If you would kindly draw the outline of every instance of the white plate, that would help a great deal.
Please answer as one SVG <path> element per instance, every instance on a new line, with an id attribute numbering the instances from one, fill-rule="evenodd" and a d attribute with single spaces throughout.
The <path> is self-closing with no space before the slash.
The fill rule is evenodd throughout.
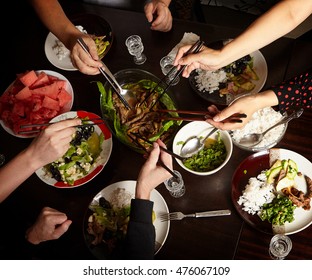
<path id="1" fill-rule="evenodd" d="M 78 14 L 70 18 L 75 26 L 82 26 L 85 31 L 89 34 L 93 34 L 97 36 L 106 36 L 104 40 L 110 43 L 109 45 L 101 56 L 101 59 L 107 54 L 112 44 L 113 40 L 112 28 L 108 22 L 103 18 L 97 15 L 93 14 L 88 14 L 84 13 L 82 14 Z M 78 69 L 73 66 L 70 57 L 69 51 L 66 56 L 61 60 L 57 57 L 56 53 L 53 49 L 58 39 L 55 35 L 50 32 L 47 36 L 44 47 L 45 53 L 48 59 L 54 66 L 64 70 L 71 71 L 75 71 Z"/>
<path id="2" fill-rule="evenodd" d="M 254 89 L 247 93 L 248 94 L 256 93 L 260 92 L 264 85 L 267 79 L 268 71 L 267 64 L 265 59 L 261 52 L 258 50 L 250 54 L 251 57 L 253 57 L 253 68 L 257 74 L 260 80 L 251 80 L 255 85 Z M 234 96 L 224 95 L 221 97 L 217 91 L 213 92 L 214 93 L 204 92 L 199 90 L 196 85 L 197 83 L 195 79 L 196 71 L 193 71 L 189 77 L 189 81 L 194 91 L 202 98 L 215 104 L 223 105 L 227 105 L 231 102 L 236 98 L 243 94 L 238 94 Z"/>
<path id="3" fill-rule="evenodd" d="M 156 220 L 155 218 L 154 224 L 156 235 L 155 254 L 157 254 L 162 247 L 166 240 L 168 235 L 170 225 L 170 221 L 161 222 L 159 218 L 159 214 L 169 213 L 168 207 L 164 199 L 160 193 L 155 189 L 151 193 L 151 199 L 154 203 L 153 209 L 156 215 Z M 136 181 L 128 180 L 130 181 L 122 181 L 114 183 L 106 187 L 99 192 L 93 199 L 92 203 L 98 203 L 100 197 L 105 197 L 109 201 L 110 198 L 114 190 L 118 188 L 123 188 L 132 195 L 132 198 L 134 198 L 135 192 Z M 99 259 L 105 259 L 108 254 L 95 246 L 90 246 L 87 240 L 87 244 L 92 253 Z M 88 214 L 86 214 L 84 228 L 85 229 L 87 228 L 88 220 Z M 85 235 L 88 234 L 85 230 Z M 84 237 L 88 240 L 87 236 Z"/>
<path id="4" fill-rule="evenodd" d="M 58 39 L 55 35 L 50 32 L 49 33 L 45 41 L 44 49 L 47 58 L 50 62 L 52 64 L 56 67 L 60 69 L 70 71 L 74 71 L 78 70 L 78 69 L 74 67 L 71 61 L 70 57 L 70 53 L 60 60 L 53 49 L 54 45 L 55 46 Z"/>
<path id="5" fill-rule="evenodd" d="M 284 226 L 275 227 L 273 231 L 272 225 L 267 222 L 263 222 L 257 215 L 252 215 L 241 209 L 243 207 L 237 203 L 238 199 L 245 187 L 250 177 L 255 177 L 263 170 L 270 168 L 270 157 L 274 156 L 275 159 L 292 159 L 297 163 L 298 169 L 302 174 L 312 178 L 312 163 L 304 157 L 296 152 L 285 149 L 274 148 L 267 151 L 259 152 L 250 156 L 243 161 L 237 169 L 234 174 L 232 182 L 232 200 L 237 210 L 243 219 L 249 224 L 260 231 L 273 234 L 279 232 L 288 235 L 296 233 L 308 227 L 312 222 L 312 208 L 309 210 L 305 210 L 297 207 L 294 212 L 294 221 L 290 223 L 286 222 Z M 301 178 L 297 178 L 296 181 L 298 189 L 306 193 L 307 189 L 307 186 L 303 176 Z"/>
<path id="6" fill-rule="evenodd" d="M 73 185 L 68 185 L 67 183 L 61 182 L 56 181 L 55 179 L 50 177 L 45 173 L 44 168 L 41 168 L 36 171 L 37 176 L 44 182 L 49 185 L 59 188 L 72 188 L 80 186 L 90 181 L 101 172 L 108 161 L 110 157 L 112 150 L 112 136 L 110 131 L 104 123 L 99 125 L 94 125 L 95 130 L 98 134 L 103 133 L 104 135 L 104 140 L 101 147 L 102 149 L 100 156 L 102 160 L 97 166 L 93 167 L 87 175 L 80 179 L 75 181 Z M 58 116 L 50 121 L 54 122 L 76 117 L 83 118 L 87 117 L 92 118 L 100 118 L 96 114 L 83 111 L 71 111 Z"/>
<path id="7" fill-rule="evenodd" d="M 70 94 L 72 98 L 71 103 L 70 103 L 60 111 L 60 114 L 70 111 L 73 105 L 74 97 L 74 93 L 73 88 L 71 84 L 67 78 L 61 74 L 57 72 L 48 70 L 36 70 L 38 71 L 34 71 L 38 74 L 41 72 L 45 72 L 47 75 L 51 75 L 56 77 L 61 80 L 65 80 L 66 81 L 66 85 L 65 87 L 66 91 Z M 0 123 L 4 130 L 8 132 L 10 134 L 17 137 L 22 138 L 32 138 L 36 136 L 38 134 L 27 134 L 21 135 L 23 134 L 18 135 L 14 133 L 14 132 L 10 127 L 6 126 L 4 122 L 1 120 L 0 119 Z M 9 90 L 12 85 L 13 85 L 15 81 L 11 83 L 5 91 L 5 92 Z"/>

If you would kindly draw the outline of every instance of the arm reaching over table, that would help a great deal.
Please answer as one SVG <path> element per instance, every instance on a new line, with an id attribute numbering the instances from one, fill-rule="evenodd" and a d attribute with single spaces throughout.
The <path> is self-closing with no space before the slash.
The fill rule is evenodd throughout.
<path id="1" fill-rule="evenodd" d="M 147 19 L 150 24 L 151 22 L 151 29 L 154 30 L 165 32 L 170 31 L 172 27 L 172 15 L 170 9 L 169 11 L 169 7 L 171 0 L 151 0 L 146 3 L 144 7 L 145 14 Z"/>
<path id="2" fill-rule="evenodd" d="M 103 66 L 98 57 L 96 46 L 94 41 L 89 35 L 84 33 L 77 29 L 73 23 L 69 20 L 60 4 L 57 0 L 29 0 L 34 9 L 44 25 L 63 43 L 70 52 L 71 60 L 74 66 L 81 72 L 85 74 L 94 75 L 99 74 L 98 66 L 99 67 Z M 92 58 L 81 48 L 77 42 L 77 38 L 83 38 L 89 49 Z"/>
<path id="3" fill-rule="evenodd" d="M 172 157 L 160 149 L 159 146 L 166 148 L 165 144 L 161 140 L 157 140 L 153 145 L 153 147 L 148 158 L 141 169 L 138 177 L 136 186 L 135 199 L 132 199 L 131 204 L 130 220 L 128 226 L 126 238 L 125 257 L 129 259 L 153 259 L 155 252 L 155 230 L 152 219 L 153 211 L 153 202 L 149 200 L 152 190 L 169 178 L 173 176 L 162 167 L 157 164 L 160 159 L 168 168 L 172 169 Z"/>
<path id="4" fill-rule="evenodd" d="M 28 147 L 17 155 L 0 169 L 0 180 L 1 184 L 0 193 L 0 203 L 4 200 L 21 184 L 38 169 L 51 162 L 63 156 L 70 146 L 70 142 L 75 131 L 73 126 L 81 124 L 81 119 L 73 119 L 71 120 L 67 120 L 53 124 L 44 129 L 40 133 L 31 143 Z"/>
<path id="5" fill-rule="evenodd" d="M 302 0 L 281 0 L 264 14 L 256 19 L 247 29 L 234 39 L 219 50 L 216 50 L 205 47 L 198 54 L 191 54 L 184 57 L 183 56 L 190 47 L 189 45 L 181 47 L 178 52 L 173 65 L 187 65 L 182 74 L 184 77 L 188 77 L 193 70 L 199 68 L 205 70 L 216 70 L 229 64 L 244 56 L 249 54 L 269 44 L 290 32 L 307 18 L 312 12 L 312 0 L 307 0 L 303 2 Z"/>

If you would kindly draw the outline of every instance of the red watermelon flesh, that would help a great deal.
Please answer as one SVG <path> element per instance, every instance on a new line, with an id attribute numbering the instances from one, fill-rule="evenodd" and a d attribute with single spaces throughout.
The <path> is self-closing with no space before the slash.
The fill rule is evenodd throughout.
<path id="1" fill-rule="evenodd" d="M 19 75 L 19 79 L 23 84 L 23 85 L 27 86 L 31 86 L 37 79 L 38 78 L 36 72 L 33 70 L 29 71 L 28 71 L 23 74 Z"/>
<path id="2" fill-rule="evenodd" d="M 42 72 L 37 75 L 35 71 L 29 71 L 22 74 L 18 74 L 16 79 L 0 98 L 0 119 L 17 134 L 20 130 L 20 125 L 25 124 L 32 124 L 48 122 L 54 117 L 63 112 L 63 109 L 72 101 L 72 97 L 66 90 L 67 81 L 61 80 L 57 77 Z M 34 80 L 34 72 L 36 76 L 36 80 Z M 35 127 L 33 130 L 39 129 Z M 26 87 L 25 84 L 29 84 Z"/>

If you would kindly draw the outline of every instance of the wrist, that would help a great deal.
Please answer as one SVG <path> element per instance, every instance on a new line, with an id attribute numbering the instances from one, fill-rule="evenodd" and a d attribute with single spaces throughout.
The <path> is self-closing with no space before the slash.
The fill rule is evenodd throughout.
<path id="1" fill-rule="evenodd" d="M 274 92 L 271 90 L 267 90 L 263 92 L 261 92 L 256 94 L 256 98 L 255 102 L 259 105 L 259 109 L 261 108 L 270 107 L 278 105 L 278 99 Z"/>
<path id="2" fill-rule="evenodd" d="M 138 181 L 136 186 L 135 197 L 137 199 L 150 200 L 150 195 L 151 191 L 148 190 L 148 187 L 145 187 L 144 184 Z"/>
<path id="3" fill-rule="evenodd" d="M 22 151 L 20 155 L 23 159 L 24 164 L 26 169 L 30 169 L 28 170 L 33 173 L 34 172 L 38 169 L 42 167 L 43 165 L 40 161 L 40 160 L 36 158 L 37 157 L 33 155 L 37 154 L 33 152 L 30 146 L 29 148 L 27 148 L 23 151 Z"/>
<path id="4" fill-rule="evenodd" d="M 36 237 L 35 236 L 34 230 L 31 228 L 30 228 L 26 231 L 25 235 L 25 239 L 30 243 L 34 245 L 38 245 L 40 243 Z"/>

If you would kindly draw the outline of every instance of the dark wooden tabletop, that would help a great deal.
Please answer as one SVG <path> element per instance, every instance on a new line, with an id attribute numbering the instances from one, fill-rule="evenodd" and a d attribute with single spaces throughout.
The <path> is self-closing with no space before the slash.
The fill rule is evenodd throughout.
<path id="1" fill-rule="evenodd" d="M 171 222 L 169 234 L 165 243 L 155 259 L 213 259 L 220 260 L 243 259 L 269 259 L 268 246 L 271 235 L 262 233 L 246 224 L 236 211 L 231 199 L 231 182 L 233 173 L 242 160 L 251 154 L 234 146 L 232 158 L 223 169 L 210 176 L 198 176 L 185 172 L 174 160 L 174 168 L 182 173 L 186 187 L 186 193 L 182 198 L 176 199 L 170 196 L 163 184 L 156 188 L 166 201 L 170 211 L 181 211 L 187 213 L 218 209 L 229 209 L 233 212 L 230 216 L 205 219 L 187 219 L 177 222 Z M 19 222 L 25 226 L 32 223 L 42 207 L 49 206 L 65 212 L 73 222 L 68 232 L 58 240 L 47 242 L 39 246 L 39 257 L 45 259 L 95 259 L 86 246 L 83 234 L 83 219 L 88 206 L 94 195 L 106 186 L 115 182 L 126 180 L 135 180 L 144 161 L 142 155 L 133 151 L 114 138 L 112 155 L 103 171 L 90 182 L 78 188 L 60 189 L 47 185 L 34 174 L 19 187 L 1 206 L 1 210 L 13 217 L 7 227 L 18 228 Z M 104 61 L 113 73 L 125 68 L 141 68 L 161 77 L 159 62 L 183 37 L 184 32 L 192 32 L 198 34 L 206 44 L 217 40 L 236 37 L 242 30 L 230 28 L 185 21 L 175 20 L 172 31 L 165 33 L 151 31 L 143 14 L 89 5 L 77 5 L 64 8 L 69 15 L 81 13 L 96 14 L 106 19 L 112 27 L 114 39 L 112 46 Z M 20 25 L 27 26 L 19 36 L 19 45 L 13 44 L 14 58 L 8 61 L 1 85 L 2 92 L 15 78 L 15 74 L 30 70 L 52 70 L 63 74 L 71 83 L 74 89 L 75 96 L 72 110 L 85 110 L 101 115 L 99 93 L 92 81 L 104 79 L 100 76 L 87 76 L 77 71 L 64 71 L 53 66 L 47 59 L 44 52 L 44 44 L 48 32 L 42 25 L 30 7 L 19 18 Z M 299 50 L 312 48 L 307 42 L 298 43 L 291 39 L 282 38 L 261 50 L 268 65 L 268 76 L 265 88 L 305 69 L 311 61 L 312 54 L 306 56 Z M 284 139 L 276 146 L 289 149 L 301 154 L 312 162 L 312 149 L 309 143 L 312 129 L 308 122 L 312 117 L 311 112 L 306 111 L 301 118 L 290 122 Z M 179 84 L 171 88 L 179 109 L 202 110 L 210 104 L 193 92 L 187 79 L 182 78 Z M 304 230 L 291 236 L 293 247 L 288 259 L 311 259 L 312 250 L 308 245 L 312 230 L 309 226 Z M 1 128 L 0 151 L 5 154 L 7 161 L 28 145 L 31 140 L 14 137 Z M 144 43 L 147 60 L 145 64 L 138 66 L 134 64 L 125 46 L 125 39 L 132 34 L 140 35 Z M 7 255 L 3 253 L 0 257 L 5 259 Z M 12 234 L 12 247 L 14 242 Z"/>

